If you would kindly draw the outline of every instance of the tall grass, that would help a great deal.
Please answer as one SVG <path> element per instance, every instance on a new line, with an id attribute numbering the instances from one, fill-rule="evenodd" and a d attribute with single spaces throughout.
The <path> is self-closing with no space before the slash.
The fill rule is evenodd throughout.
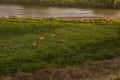
<path id="1" fill-rule="evenodd" d="M 31 72 L 33 72 L 40 69 L 49 68 L 60 68 L 68 66 L 78 66 L 78 67 L 85 63 L 88 63 L 94 61 L 106 59 L 110 59 L 114 57 L 120 56 L 120 28 L 119 24 L 115 25 L 115 24 L 108 25 L 110 24 L 99 25 L 95 23 L 94 24 L 88 23 L 82 23 L 76 22 L 78 23 L 68 22 L 63 22 L 55 20 L 41 20 L 29 19 L 9 18 L 0 18 L 0 74 L 3 74 L 14 73 L 18 71 Z M 42 41 L 38 41 L 38 45 L 34 48 L 32 44 L 33 41 L 38 39 L 41 34 L 44 34 L 45 38 L 45 40 L 41 42 Z M 65 38 L 63 37 L 67 37 L 67 39 L 66 43 L 59 43 L 58 40 Z M 53 38 L 50 37 L 50 34 L 55 30 L 57 35 Z"/>

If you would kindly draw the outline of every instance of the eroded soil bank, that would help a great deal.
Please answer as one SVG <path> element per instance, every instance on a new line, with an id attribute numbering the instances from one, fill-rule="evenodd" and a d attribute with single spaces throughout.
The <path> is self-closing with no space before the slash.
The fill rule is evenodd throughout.
<path id="1" fill-rule="evenodd" d="M 19 72 L 13 77 L 8 75 L 7 77 L 2 77 L 2 79 L 0 80 L 113 80 L 118 77 L 119 77 L 120 63 L 120 57 L 115 58 L 110 60 L 105 60 L 94 62 L 90 64 L 87 64 L 86 66 L 86 64 L 78 68 L 79 67 L 69 67 L 57 69 L 46 69 L 38 71 L 37 71 L 34 73 L 29 73 Z"/>

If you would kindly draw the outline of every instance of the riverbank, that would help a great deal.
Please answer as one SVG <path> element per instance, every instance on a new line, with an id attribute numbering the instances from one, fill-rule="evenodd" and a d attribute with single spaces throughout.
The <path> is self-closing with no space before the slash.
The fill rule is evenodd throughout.
<path id="1" fill-rule="evenodd" d="M 79 21 L 79 20 L 99 20 L 99 19 L 106 19 L 106 20 L 108 19 L 108 20 L 120 20 L 120 17 L 104 17 L 104 16 L 99 16 L 100 17 L 90 16 L 90 17 L 57 17 L 56 19 L 58 20 L 63 20 L 63 21 Z M 55 18 L 55 17 L 54 17 Z"/>
<path id="2" fill-rule="evenodd" d="M 70 0 L 72 1 L 66 0 L 60 0 L 62 1 L 56 0 L 33 0 L 35 1 L 31 0 L 26 0 L 28 1 L 24 0 L 20 0 L 22 1 L 16 0 L 12 1 L 14 0 L 2 0 L 4 1 L 0 1 L 0 4 L 16 4 L 29 5 L 33 5 L 48 6 L 57 6 L 72 7 L 87 7 L 91 8 L 89 7 L 100 8 L 118 8 L 119 10 L 120 6 L 120 1 L 118 0 L 110 0 L 109 1 L 107 0 L 102 1 L 104 0 L 90 0 L 92 1 L 86 0 Z"/>
<path id="3" fill-rule="evenodd" d="M 119 66 L 120 57 L 119 59 L 120 53 L 120 20 L 99 19 L 91 20 L 83 20 L 83 19 L 75 21 L 71 21 L 57 20 L 57 19 L 53 17 L 48 19 L 40 19 L 24 18 L 20 18 L 13 16 L 12 17 L 6 18 L 0 18 L 0 71 L 0 75 L 8 75 L 6 76 L 14 75 L 15 77 L 11 77 L 9 78 L 14 78 L 18 80 L 22 78 L 24 80 L 36 78 L 39 80 L 47 79 L 58 80 L 59 77 L 60 79 L 61 80 L 73 80 L 77 78 L 80 79 L 88 78 L 93 77 L 93 78 L 98 75 L 101 76 L 103 75 L 116 74 L 119 69 L 120 65 Z M 40 39 L 41 36 L 44 36 L 44 40 L 42 42 Z M 53 37 L 50 35 L 54 32 L 55 36 Z M 84 72 L 80 71 L 85 69 L 87 70 Z M 76 71 L 78 71 L 79 75 L 76 74 Z M 16 77 L 15 75 L 17 72 L 21 72 L 16 75 Z M 37 45 L 33 45 L 34 42 Z"/>
<path id="4" fill-rule="evenodd" d="M 28 72 L 37 71 L 35 70 L 46 68 L 61 68 L 67 66 L 75 66 L 73 65 L 79 66 L 83 64 L 88 62 L 106 59 L 110 59 L 114 57 L 119 56 L 119 45 L 120 47 L 119 37 L 120 21 L 112 20 L 98 19 L 100 20 L 92 20 L 66 21 L 60 20 L 60 21 L 53 18 L 40 20 L 28 18 L 22 19 L 16 17 L 13 17 L 9 18 L 0 18 L 0 47 L 1 55 L 0 64 L 4 64 L 0 66 L 0 70 L 1 74 L 6 74 L 9 70 L 9 73 L 14 73 L 20 69 L 20 70 Z M 40 35 L 42 35 L 43 33 L 45 37 L 45 41 L 42 42 L 38 40 Z M 67 38 L 67 42 L 62 44 L 58 42 L 60 39 L 64 39 L 65 37 Z M 56 32 L 56 37 L 54 38 L 50 37 L 50 34 L 55 30 Z M 33 48 L 32 43 L 37 40 L 37 47 Z"/>

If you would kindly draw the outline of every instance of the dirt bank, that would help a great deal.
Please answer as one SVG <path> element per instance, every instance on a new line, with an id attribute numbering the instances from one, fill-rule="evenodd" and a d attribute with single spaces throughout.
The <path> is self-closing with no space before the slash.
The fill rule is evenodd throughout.
<path id="1" fill-rule="evenodd" d="M 86 64 L 80 67 L 69 67 L 57 69 L 46 69 L 37 71 L 34 73 L 27 73 L 19 72 L 13 77 L 9 76 L 5 77 L 2 77 L 2 80 L 110 80 L 116 77 L 117 77 L 118 74 L 120 69 L 120 57 L 117 58 L 116 58 L 109 60 L 105 60 L 94 62 L 90 64 Z"/>
<path id="2" fill-rule="evenodd" d="M 115 19 L 113 20 L 117 19 L 115 20 L 120 20 L 120 17 L 107 17 L 101 16 L 99 17 L 95 16 L 93 17 L 59 17 L 56 19 L 61 20 L 69 20 L 67 21 L 71 20 L 69 21 L 73 20 L 77 20 L 75 21 L 83 19 L 85 20 L 89 20 L 100 19 Z"/>

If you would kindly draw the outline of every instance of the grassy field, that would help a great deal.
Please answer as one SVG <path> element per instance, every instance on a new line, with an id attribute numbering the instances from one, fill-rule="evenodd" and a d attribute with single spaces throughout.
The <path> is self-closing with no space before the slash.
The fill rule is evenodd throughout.
<path id="1" fill-rule="evenodd" d="M 25 18 L 27 19 L 13 18 L 0 18 L 0 74 L 9 74 L 14 73 L 19 71 L 28 72 L 33 72 L 41 69 L 50 68 L 61 68 L 69 66 L 76 66 L 78 67 L 86 63 L 91 63 L 91 62 L 100 60 L 109 59 L 120 56 L 120 27 L 119 22 L 118 20 L 117 25 L 113 20 L 113 22 L 112 25 L 110 21 L 107 22 L 111 24 L 100 24 L 101 23 L 106 23 L 103 21 L 99 21 L 98 25 L 98 20 L 94 20 L 93 22 L 89 21 L 78 22 L 74 21 L 66 21 L 46 20 L 31 19 Z M 60 43 L 59 40 L 64 38 L 66 37 L 67 39 L 65 43 Z M 54 30 L 56 31 L 56 35 L 55 37 L 51 37 L 50 35 Z M 37 41 L 37 46 L 33 48 L 32 44 L 36 39 Z M 42 41 L 38 40 L 41 35 L 44 35 L 45 39 Z"/>

